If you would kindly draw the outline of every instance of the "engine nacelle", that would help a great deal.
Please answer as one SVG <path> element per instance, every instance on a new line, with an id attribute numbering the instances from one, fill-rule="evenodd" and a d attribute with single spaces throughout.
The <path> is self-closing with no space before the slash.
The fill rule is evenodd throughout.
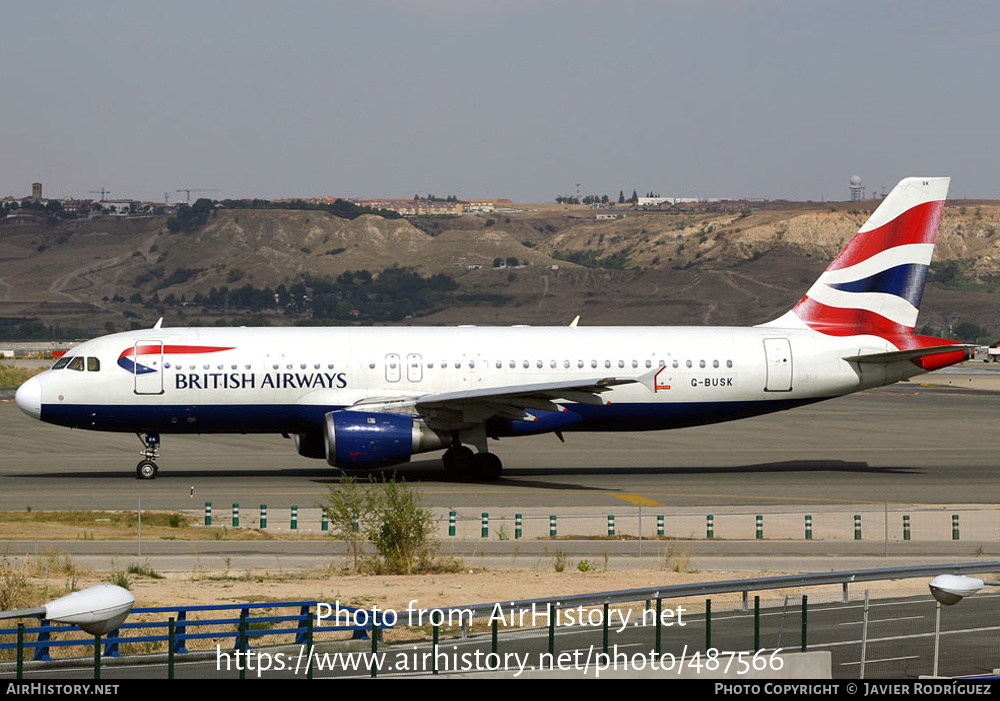
<path id="1" fill-rule="evenodd" d="M 326 459 L 329 464 L 340 468 L 373 469 L 408 462 L 413 454 L 440 449 L 450 444 L 451 438 L 449 434 L 432 430 L 418 418 L 403 414 L 342 410 L 326 413 L 324 435 Z"/>
<path id="2" fill-rule="evenodd" d="M 326 449 L 324 433 L 319 431 L 297 434 L 294 437 L 296 449 L 299 455 L 304 457 L 316 459 L 326 459 Z"/>

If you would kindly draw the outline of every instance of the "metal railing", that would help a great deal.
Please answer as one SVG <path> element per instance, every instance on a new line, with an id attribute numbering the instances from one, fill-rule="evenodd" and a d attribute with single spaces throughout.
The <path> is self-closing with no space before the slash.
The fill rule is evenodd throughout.
<path id="1" fill-rule="evenodd" d="M 104 672 L 128 677 L 128 663 L 163 664 L 163 677 L 174 678 L 176 656 L 205 660 L 209 674 L 245 674 L 254 668 L 232 664 L 227 652 L 256 650 L 258 656 L 305 655 L 304 675 L 370 676 L 492 670 L 488 660 L 533 655 L 533 669 L 550 669 L 581 656 L 582 651 L 610 660 L 621 650 L 647 650 L 651 659 L 678 661 L 721 656 L 772 663 L 778 651 L 828 649 L 834 653 L 836 676 L 875 675 L 929 673 L 929 641 L 941 637 L 922 622 L 935 603 L 926 595 L 916 600 L 888 600 L 863 609 L 866 643 L 852 637 L 862 624 L 862 606 L 849 600 L 850 586 L 873 582 L 929 577 L 942 573 L 977 574 L 1000 571 L 1000 561 L 883 568 L 649 587 L 535 599 L 396 611 L 341 607 L 350 620 L 315 625 L 321 602 L 307 601 L 196 607 L 164 607 L 133 609 L 133 620 L 102 641 L 82 637 L 72 626 L 0 629 L 0 656 L 17 650 L 17 661 L 0 662 L 0 677 L 27 678 L 73 659 L 82 666 L 94 649 L 94 678 L 101 677 L 101 658 L 94 646 L 103 643 Z M 977 610 L 965 604 L 956 608 L 970 612 L 975 636 L 1000 627 L 993 624 L 995 600 L 981 594 Z M 966 655 L 953 658 L 950 669 L 988 670 L 989 659 L 974 662 Z M 897 606 L 913 607 L 920 615 L 887 615 Z M 462 666 L 469 655 L 487 662 L 481 666 Z M 383 665 L 389 654 L 401 658 L 407 664 Z M 840 586 L 838 596 L 815 588 Z M 134 620 L 173 613 L 167 620 Z M 941 633 L 952 637 L 964 632 L 955 628 Z M 865 661 L 864 649 L 878 650 Z M 905 643 L 906 655 L 892 652 Z M 515 614 L 520 611 L 535 612 L 520 619 Z M 25 665 L 26 652 L 36 661 Z"/>

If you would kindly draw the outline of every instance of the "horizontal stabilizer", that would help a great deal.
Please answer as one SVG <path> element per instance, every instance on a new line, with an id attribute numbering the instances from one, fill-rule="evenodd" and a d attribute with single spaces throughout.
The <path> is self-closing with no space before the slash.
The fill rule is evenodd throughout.
<path id="1" fill-rule="evenodd" d="M 966 351 L 967 356 L 971 355 L 970 351 L 974 351 L 977 346 L 973 344 L 948 344 L 943 345 L 894 351 L 865 354 L 844 357 L 845 361 L 861 363 L 885 363 L 897 361 L 909 360 L 928 355 L 933 355 L 958 351 Z"/>

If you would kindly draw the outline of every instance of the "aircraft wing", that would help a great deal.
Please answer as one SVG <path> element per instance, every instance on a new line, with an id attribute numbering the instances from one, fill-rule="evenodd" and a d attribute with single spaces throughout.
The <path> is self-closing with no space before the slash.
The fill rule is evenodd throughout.
<path id="1" fill-rule="evenodd" d="M 426 416 L 433 425 L 435 418 L 450 421 L 477 423 L 493 418 L 534 421 L 535 417 L 527 413 L 528 409 L 553 412 L 567 411 L 555 401 L 562 400 L 599 406 L 605 403 L 600 395 L 616 386 L 639 383 L 651 389 L 657 369 L 639 377 L 609 377 L 515 385 L 430 394 L 414 397 L 402 397 L 398 399 L 380 399 L 356 404 L 351 408 L 369 411 L 412 411 Z"/>

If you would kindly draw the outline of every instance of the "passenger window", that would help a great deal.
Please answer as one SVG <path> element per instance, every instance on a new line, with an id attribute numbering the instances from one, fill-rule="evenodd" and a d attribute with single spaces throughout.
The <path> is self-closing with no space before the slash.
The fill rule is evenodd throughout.
<path id="1" fill-rule="evenodd" d="M 584 366 L 584 361 L 582 360 L 578 360 L 578 362 L 577 367 L 582 369 Z"/>
<path id="2" fill-rule="evenodd" d="M 619 360 L 618 363 L 618 367 L 620 368 L 624 368 L 625 366 L 625 364 L 623 360 Z"/>
<path id="3" fill-rule="evenodd" d="M 69 370 L 84 371 L 84 356 L 73 357 L 67 366 Z"/>
<path id="4" fill-rule="evenodd" d="M 611 368 L 611 361 L 609 360 L 605 360 L 605 368 Z"/>
<path id="5" fill-rule="evenodd" d="M 591 367 L 593 368 L 597 368 L 598 364 L 596 360 L 592 360 L 591 363 Z"/>
<path id="6" fill-rule="evenodd" d="M 700 368 L 704 368 L 706 367 L 706 363 L 705 360 L 701 360 L 700 362 L 699 360 L 699 366 Z"/>
<path id="7" fill-rule="evenodd" d="M 98 372 L 100 369 L 100 362 L 98 358 L 94 357 L 87 357 L 87 372 Z"/>
<path id="8" fill-rule="evenodd" d="M 565 368 L 569 368 L 570 366 L 570 361 L 568 360 L 564 360 L 563 367 Z"/>
<path id="9" fill-rule="evenodd" d="M 688 369 L 692 368 L 693 364 L 691 360 L 690 359 L 686 361 L 686 366 Z"/>
<path id="10" fill-rule="evenodd" d="M 713 360 L 713 368 L 719 368 L 720 365 L 718 360 Z"/>
<path id="11" fill-rule="evenodd" d="M 733 361 L 731 360 L 727 360 L 727 368 L 732 368 L 733 366 Z"/>
<path id="12" fill-rule="evenodd" d="M 638 368 L 638 361 L 634 360 L 632 362 L 632 367 L 633 369 Z M 649 367 L 649 364 L 647 360 L 647 367 Z"/>
<path id="13" fill-rule="evenodd" d="M 652 367 L 652 363 L 650 360 L 646 360 L 645 362 L 645 366 L 646 368 L 650 368 Z"/>
<path id="14" fill-rule="evenodd" d="M 543 362 L 542 360 L 538 360 L 536 363 L 537 368 L 540 369 L 543 367 Z"/>
<path id="15" fill-rule="evenodd" d="M 672 365 L 672 367 L 676 369 L 677 368 L 679 367 L 679 361 L 677 360 L 673 360 Z"/>

